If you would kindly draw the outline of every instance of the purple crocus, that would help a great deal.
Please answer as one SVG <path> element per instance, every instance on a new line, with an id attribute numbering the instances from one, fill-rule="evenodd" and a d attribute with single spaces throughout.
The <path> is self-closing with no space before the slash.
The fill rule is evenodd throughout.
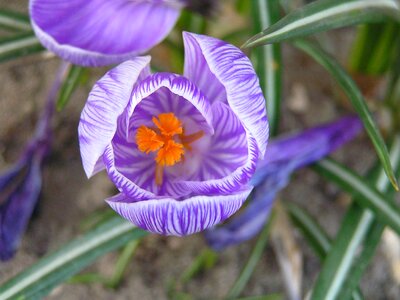
<path id="1" fill-rule="evenodd" d="M 38 38 L 45 47 L 64 59 L 78 65 L 91 66 L 102 66 L 122 62 L 144 53 L 163 40 L 173 28 L 183 8 L 194 9 L 204 12 L 211 9 L 212 0 L 89 0 L 30 0 L 30 11 L 32 26 Z"/>
<path id="2" fill-rule="evenodd" d="M 248 205 L 241 214 L 233 218 L 233 220 L 223 226 L 211 229 L 206 233 L 206 237 L 210 245 L 217 250 L 221 250 L 229 246 L 243 242 L 253 237 L 260 232 L 267 220 L 277 194 L 282 189 L 288 184 L 292 173 L 296 170 L 319 160 L 353 138 L 361 130 L 362 125 L 359 119 L 355 117 L 345 117 L 337 121 L 329 124 L 316 127 L 292 136 L 280 138 L 269 143 L 266 152 L 266 158 L 258 163 L 257 169 L 251 181 L 255 187 L 254 197 L 250 200 Z"/>
<path id="3" fill-rule="evenodd" d="M 38 200 L 42 183 L 41 174 L 43 162 L 50 150 L 51 138 L 51 121 L 54 110 L 54 104 L 61 82 L 61 78 L 65 73 L 68 63 L 63 63 L 56 77 L 56 79 L 50 92 L 46 105 L 37 125 L 35 135 L 30 141 L 17 163 L 8 170 L 0 175 L 0 260 L 8 260 L 13 256 L 20 243 L 21 237 L 24 232 Z"/>
<path id="4" fill-rule="evenodd" d="M 184 32 L 185 56 L 184 76 L 168 73 L 150 73 L 148 57 L 139 57 L 121 64 L 110 71 L 96 83 L 90 94 L 81 116 L 79 127 L 80 148 L 84 169 L 89 177 L 105 168 L 110 178 L 121 192 L 107 201 L 110 206 L 122 216 L 138 226 L 152 232 L 168 235 L 188 235 L 208 228 L 226 219 L 239 209 L 253 188 L 249 182 L 255 171 L 257 162 L 264 154 L 268 137 L 268 126 L 264 98 L 251 62 L 238 48 L 214 38 Z"/>

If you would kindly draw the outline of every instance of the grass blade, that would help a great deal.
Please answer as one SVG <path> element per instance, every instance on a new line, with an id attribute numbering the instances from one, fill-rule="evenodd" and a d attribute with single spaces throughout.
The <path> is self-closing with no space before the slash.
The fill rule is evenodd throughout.
<path id="1" fill-rule="evenodd" d="M 385 226 L 374 218 L 374 220 L 372 220 L 370 228 L 366 235 L 364 246 L 363 250 L 354 263 L 348 275 L 348 279 L 344 283 L 339 294 L 339 299 L 348 299 L 349 296 L 359 283 L 377 248 L 382 234 Z M 400 136 L 397 136 L 394 141 L 392 145 L 390 153 L 393 159 L 393 163 L 396 167 L 397 173 L 399 173 L 400 167 Z M 389 183 L 382 173 L 379 178 L 381 179 L 377 184 L 378 189 L 383 190 L 388 190 Z"/>
<path id="2" fill-rule="evenodd" d="M 347 95 L 357 113 L 361 119 L 368 134 L 376 150 L 377 154 L 381 161 L 387 175 L 395 189 L 398 190 L 398 186 L 390 161 L 387 149 L 382 137 L 373 120 L 372 116 L 360 91 L 354 81 L 336 61 L 334 58 L 329 55 L 319 47 L 311 43 L 304 40 L 296 40 L 294 45 L 308 54 L 312 57 L 327 70 L 342 88 Z"/>
<path id="3" fill-rule="evenodd" d="M 331 242 L 328 236 L 320 226 L 308 213 L 301 208 L 291 202 L 286 204 L 289 213 L 293 222 L 300 230 L 305 237 L 316 254 L 317 254 L 321 261 L 323 261 L 331 249 Z M 351 296 L 353 300 L 359 300 L 364 299 L 359 289 L 357 289 L 357 284 L 351 292 L 349 296 Z"/>
<path id="4" fill-rule="evenodd" d="M 302 37 L 315 33 L 341 27 L 370 22 L 382 21 L 389 16 L 398 21 L 400 20 L 399 5 L 395 0 L 348 0 L 344 1 L 332 0 L 320 0 L 305 6 L 303 8 L 293 11 L 276 23 L 248 40 L 243 47 L 252 47 L 267 44 L 281 42 L 285 40 Z"/>
<path id="5" fill-rule="evenodd" d="M 328 236 L 321 227 L 308 213 L 298 206 L 292 203 L 286 203 L 285 205 L 287 208 L 291 218 L 293 222 L 300 230 L 306 238 L 313 249 L 319 258 L 323 260 L 329 250 L 331 246 L 331 242 Z"/>
<path id="6" fill-rule="evenodd" d="M 400 235 L 400 210 L 395 204 L 390 201 L 390 198 L 384 195 L 375 188 L 374 188 L 367 182 L 366 182 L 359 176 L 352 171 L 332 160 L 328 159 L 325 159 L 316 164 L 315 168 L 318 172 L 338 185 L 339 187 L 353 195 L 360 206 L 371 210 L 375 213 L 377 218 L 383 223 L 391 227 L 395 231 Z"/>
<path id="7" fill-rule="evenodd" d="M 131 241 L 139 239 L 147 234 L 145 231 L 134 227 L 128 222 L 118 216 L 111 219 L 95 229 L 76 239 L 64 246 L 59 250 L 45 257 L 4 284 L 0 288 L 0 299 L 39 299 L 46 295 L 56 286 L 72 276 L 104 254 L 120 247 Z"/>
<path id="8" fill-rule="evenodd" d="M 19 31 L 31 31 L 32 29 L 30 23 L 29 17 L 23 14 L 3 9 L 0 9 L 0 28 L 2 28 Z"/>
<path id="9" fill-rule="evenodd" d="M 275 44 L 273 45 L 267 45 L 253 50 L 256 61 L 256 71 L 259 77 L 261 87 L 264 93 L 266 100 L 267 110 L 269 121 L 270 132 L 271 136 L 275 136 L 277 133 L 279 123 L 281 95 L 282 88 L 281 71 L 282 67 L 281 60 L 281 48 L 279 44 Z M 252 0 L 253 11 L 253 18 L 255 21 L 255 31 L 258 32 L 275 22 L 280 18 L 279 4 L 279 0 Z"/>
<path id="10" fill-rule="evenodd" d="M 225 299 L 236 299 L 240 295 L 250 278 L 262 255 L 267 244 L 272 223 L 273 223 L 274 216 L 273 212 L 272 212 L 266 225 L 260 234 L 256 244 L 254 247 L 246 264 L 242 270 L 238 278 L 230 290 Z"/>
<path id="11" fill-rule="evenodd" d="M 356 288 L 367 264 L 366 259 L 371 258 L 377 244 L 379 240 L 378 236 L 384 225 L 380 225 L 376 223 L 373 213 L 368 209 L 363 209 L 357 203 L 353 203 L 345 216 L 338 234 L 332 247 L 325 261 L 321 272 L 318 278 L 313 292 L 312 299 L 349 299 L 353 292 Z M 396 139 L 391 148 L 391 161 L 396 167 L 397 172 L 400 168 L 400 139 Z M 390 187 L 390 183 L 387 179 L 383 170 L 378 173 L 377 179 L 373 180 L 376 188 L 383 192 L 387 191 Z M 364 193 L 359 190 L 359 194 L 355 196 L 355 200 L 365 197 Z M 360 256 L 357 256 L 363 241 L 365 246 Z M 330 174 L 329 177 L 335 181 L 334 177 L 339 176 L 339 172 L 335 172 L 335 175 Z M 357 190 L 358 184 L 353 188 Z M 343 180 L 349 180 L 349 178 L 343 178 Z M 341 187 L 346 189 L 342 184 Z M 343 294 L 339 293 L 343 290 Z"/>
<path id="12" fill-rule="evenodd" d="M 46 50 L 42 46 L 39 41 L 35 36 L 33 32 L 29 32 L 27 33 L 23 33 L 1 39 L 0 42 L 0 62 L 2 62 L 35 53 L 41 52 Z"/>
<path id="13" fill-rule="evenodd" d="M 56 105 L 57 111 L 61 111 L 69 101 L 71 97 L 73 92 L 77 86 L 82 76 L 84 69 L 83 67 L 72 65 L 68 72 L 68 73 L 60 89 L 59 96 Z"/>

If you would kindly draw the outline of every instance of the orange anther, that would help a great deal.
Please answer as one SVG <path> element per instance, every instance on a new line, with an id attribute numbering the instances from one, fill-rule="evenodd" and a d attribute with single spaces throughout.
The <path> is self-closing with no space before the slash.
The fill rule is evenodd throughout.
<path id="1" fill-rule="evenodd" d="M 164 144 L 162 137 L 157 134 L 154 130 L 150 129 L 145 126 L 141 126 L 138 130 L 136 136 L 136 142 L 138 146 L 138 148 L 141 152 L 145 152 L 147 155 L 149 152 L 153 152 L 159 150 Z"/>
<path id="2" fill-rule="evenodd" d="M 163 113 L 158 115 L 158 119 L 155 117 L 152 118 L 152 120 L 156 126 L 157 126 L 160 131 L 162 135 L 171 136 L 173 136 L 177 134 L 182 134 L 183 131 L 182 124 L 178 118 L 172 113 Z"/>
<path id="3" fill-rule="evenodd" d="M 172 166 L 174 165 L 181 160 L 184 153 L 183 145 L 175 142 L 172 140 L 168 140 L 165 145 L 159 150 L 155 159 L 158 164 L 162 166 Z"/>
<path id="4" fill-rule="evenodd" d="M 172 166 L 183 160 L 185 149 L 191 150 L 190 143 L 200 139 L 204 134 L 203 130 L 187 136 L 183 135 L 183 127 L 181 121 L 172 113 L 163 113 L 151 119 L 156 126 L 153 130 L 145 126 L 142 126 L 138 128 L 136 136 L 136 142 L 139 150 L 146 153 L 158 151 L 155 160 L 157 164 L 155 172 L 155 181 L 158 186 L 162 185 L 164 170 L 165 166 Z"/>

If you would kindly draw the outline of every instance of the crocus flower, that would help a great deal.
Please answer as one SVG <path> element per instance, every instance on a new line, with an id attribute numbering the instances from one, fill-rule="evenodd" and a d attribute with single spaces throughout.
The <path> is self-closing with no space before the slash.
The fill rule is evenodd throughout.
<path id="1" fill-rule="evenodd" d="M 51 120 L 54 109 L 54 102 L 61 82 L 61 78 L 65 72 L 67 64 L 63 63 L 57 76 L 49 95 L 47 103 L 37 125 L 35 135 L 30 141 L 17 163 L 8 170 L 0 175 L 0 260 L 8 260 L 13 256 L 19 245 L 22 236 L 38 200 L 42 185 L 41 174 L 44 159 L 49 153 L 51 141 Z"/>
<path id="2" fill-rule="evenodd" d="M 264 155 L 268 137 L 268 126 L 264 99 L 254 70 L 248 58 L 238 48 L 214 38 L 184 32 L 185 56 L 184 76 L 170 73 L 150 73 L 149 67 L 150 57 L 139 57 L 121 64 L 107 73 L 93 88 L 82 113 L 79 128 L 80 149 L 85 172 L 89 177 L 105 168 L 110 178 L 119 190 L 119 194 L 107 200 L 110 206 L 122 216 L 142 228 L 152 232 L 168 235 L 187 235 L 206 229 L 226 219 L 238 210 L 253 188 L 249 182 L 255 170 L 258 159 Z"/>
<path id="3" fill-rule="evenodd" d="M 268 146 L 266 152 L 266 158 L 258 163 L 257 169 L 251 181 L 254 186 L 256 186 L 253 199 L 250 200 L 248 205 L 241 214 L 233 218 L 233 220 L 223 226 L 211 229 L 206 233 L 206 237 L 209 243 L 215 250 L 222 250 L 228 246 L 237 244 L 245 241 L 253 237 L 260 232 L 267 220 L 277 194 L 282 189 L 288 184 L 291 174 L 296 170 L 319 160 L 353 138 L 361 129 L 362 125 L 358 118 L 354 117 L 345 117 L 337 121 L 329 124 L 316 127 L 295 135 L 284 137 L 271 141 Z"/>
<path id="4" fill-rule="evenodd" d="M 30 0 L 30 11 L 32 26 L 37 37 L 45 47 L 64 59 L 75 64 L 87 66 L 99 66 L 117 63 L 133 58 L 138 55 L 146 52 L 165 38 L 172 29 L 178 18 L 182 8 L 195 9 L 201 12 L 208 11 L 215 0 L 93 0 Z"/>

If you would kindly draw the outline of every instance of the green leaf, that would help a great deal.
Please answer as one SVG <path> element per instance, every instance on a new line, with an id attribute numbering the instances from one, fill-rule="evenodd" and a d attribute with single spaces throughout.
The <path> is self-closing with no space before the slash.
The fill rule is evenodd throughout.
<path id="1" fill-rule="evenodd" d="M 349 272 L 347 280 L 343 283 L 338 299 L 348 299 L 352 292 L 359 283 L 369 263 L 372 259 L 378 246 L 382 234 L 385 227 L 385 225 L 379 222 L 374 218 L 366 235 L 363 248 L 361 254 L 358 256 Z M 397 167 L 394 168 L 397 170 L 396 175 L 399 176 L 400 166 L 400 136 L 397 136 L 392 144 L 390 151 L 393 164 Z M 389 182 L 381 171 L 377 184 L 377 188 L 383 191 L 387 190 L 389 186 Z"/>
<path id="2" fill-rule="evenodd" d="M 310 245 L 315 252 L 322 262 L 323 261 L 331 249 L 331 242 L 328 236 L 320 226 L 308 213 L 298 206 L 292 203 L 286 203 L 289 213 L 293 222 L 300 230 L 308 241 Z M 363 299 L 361 292 L 357 289 L 356 285 L 350 294 L 353 300 Z"/>
<path id="3" fill-rule="evenodd" d="M 64 80 L 63 84 L 60 89 L 59 96 L 57 102 L 56 107 L 58 111 L 61 111 L 69 101 L 71 97 L 73 92 L 76 88 L 81 79 L 83 72 L 85 69 L 82 67 L 76 65 L 72 65 L 69 70 L 65 80 Z"/>
<path id="4" fill-rule="evenodd" d="M 0 28 L 11 29 L 11 30 L 22 31 L 31 31 L 32 29 L 30 23 L 29 17 L 26 15 L 12 11 L 7 10 L 3 9 L 0 9 Z"/>
<path id="5" fill-rule="evenodd" d="M 281 50 L 279 44 L 274 44 L 261 47 L 253 50 L 256 61 L 256 71 L 259 77 L 261 87 L 267 101 L 266 103 L 270 129 L 270 134 L 274 137 L 277 133 L 279 122 L 282 85 L 281 74 L 282 65 L 281 60 Z M 279 1 L 277 0 L 252 0 L 253 12 L 253 18 L 255 21 L 255 31 L 258 32 L 278 20 L 280 16 Z"/>
<path id="6" fill-rule="evenodd" d="M 0 300 L 21 298 L 28 299 L 39 299 L 48 294 L 53 288 L 95 261 L 99 257 L 126 244 L 131 241 L 139 239 L 147 234 L 147 232 L 134 227 L 128 222 L 118 216 L 111 219 L 105 223 L 93 230 L 67 244 L 57 251 L 45 257 L 30 267 L 8 281 L 0 287 Z"/>
<path id="7" fill-rule="evenodd" d="M 386 173 L 396 190 L 398 190 L 398 186 L 390 161 L 387 149 L 382 137 L 377 127 L 367 106 L 363 96 L 355 83 L 342 67 L 338 64 L 336 60 L 319 47 L 311 43 L 304 40 L 296 40 L 294 45 L 308 54 L 312 57 L 327 70 L 341 87 L 348 97 L 354 108 L 360 117 L 382 163 Z"/>
<path id="8" fill-rule="evenodd" d="M 276 23 L 248 40 L 243 47 L 252 47 L 267 44 L 281 42 L 285 40 L 302 37 L 319 32 L 341 27 L 370 22 L 384 21 L 388 16 L 398 21 L 400 18 L 399 6 L 396 0 L 349 0 L 345 1 L 333 0 L 321 0 L 307 5 L 300 9 L 293 11 Z"/>
<path id="9" fill-rule="evenodd" d="M 360 206 L 371 210 L 375 213 L 377 218 L 383 223 L 389 226 L 399 234 L 400 234 L 400 212 L 399 207 L 394 204 L 390 201 L 390 198 L 380 192 L 352 171 L 332 160 L 328 159 L 324 159 L 316 164 L 315 169 L 321 174 L 337 184 L 339 187 L 353 195 Z"/>
<path id="10" fill-rule="evenodd" d="M 292 203 L 285 203 L 291 218 L 293 222 L 301 231 L 308 241 L 310 245 L 321 260 L 323 260 L 326 255 L 331 247 L 331 243 L 330 239 L 321 227 L 308 213 L 298 206 Z"/>
<path id="11" fill-rule="evenodd" d="M 231 289 L 225 299 L 236 299 L 241 293 L 249 280 L 261 257 L 267 244 L 268 239 L 271 228 L 274 218 L 274 213 L 272 212 L 269 217 L 268 221 L 258 238 L 256 245 L 254 247 L 246 264 L 242 270 L 238 278 L 235 282 Z"/>
<path id="12" fill-rule="evenodd" d="M 17 58 L 31 54 L 41 52 L 46 50 L 41 46 L 39 40 L 35 36 L 33 32 L 29 32 L 25 33 L 21 33 L 8 37 L 6 37 L 0 40 L 0 62 L 2 62 Z"/>
<path id="13" fill-rule="evenodd" d="M 379 225 L 374 229 L 374 214 L 368 209 L 364 209 L 357 203 L 353 203 L 342 221 L 342 225 L 330 250 L 314 288 L 312 299 L 349 299 L 353 292 L 356 288 L 366 266 L 364 258 L 371 258 L 373 252 L 379 240 L 377 236 L 380 230 L 383 230 L 384 225 Z M 347 178 L 332 168 L 328 166 L 329 172 L 329 178 L 336 182 L 339 175 L 344 181 L 350 180 L 349 184 L 353 186 L 359 193 L 354 193 L 355 200 L 366 197 L 365 193 L 360 190 L 359 183 L 348 177 Z M 387 179 L 383 170 L 378 173 L 377 179 L 372 183 L 363 183 L 368 187 L 376 184 L 376 188 L 383 192 L 390 188 L 390 183 Z M 400 168 L 400 138 L 392 144 L 391 150 L 391 160 L 398 172 Z M 361 260 L 356 261 L 361 245 L 364 242 L 365 247 L 361 255 Z M 339 293 L 346 286 L 345 295 L 338 297 Z M 339 184 L 342 188 L 347 189 L 343 184 Z M 369 177 L 375 177 L 375 172 Z M 323 167 L 325 173 L 326 168 Z M 355 268 L 355 271 L 350 271 Z"/>

